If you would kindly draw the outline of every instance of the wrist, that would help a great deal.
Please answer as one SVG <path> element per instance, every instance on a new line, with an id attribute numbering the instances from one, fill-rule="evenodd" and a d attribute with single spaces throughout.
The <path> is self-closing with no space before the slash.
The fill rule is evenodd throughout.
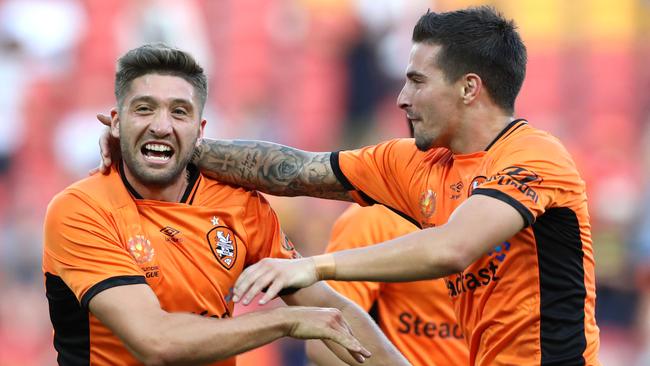
<path id="1" fill-rule="evenodd" d="M 335 259 L 332 253 L 328 253 L 311 257 L 314 263 L 317 280 L 332 280 L 336 279 L 336 266 Z"/>
<path id="2" fill-rule="evenodd" d="M 282 306 L 271 310 L 274 316 L 273 317 L 275 320 L 274 324 L 281 332 L 283 336 L 291 336 L 297 319 L 296 319 L 295 315 L 292 315 L 292 307 Z"/>

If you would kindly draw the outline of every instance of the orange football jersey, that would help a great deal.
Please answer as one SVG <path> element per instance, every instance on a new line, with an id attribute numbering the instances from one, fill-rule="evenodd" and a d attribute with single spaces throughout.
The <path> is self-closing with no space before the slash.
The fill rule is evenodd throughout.
<path id="1" fill-rule="evenodd" d="M 446 282 L 458 320 L 469 345 L 469 365 L 598 365 L 599 331 L 595 319 L 595 285 L 594 262 L 585 185 L 570 155 L 556 138 L 530 126 L 523 120 L 515 120 L 483 151 L 458 157 L 445 149 L 431 149 L 425 152 L 418 151 L 412 139 L 400 139 L 357 150 L 331 154 L 331 161 L 338 178 L 363 205 L 378 202 L 386 205 L 421 227 L 439 226 L 445 223 L 455 208 L 470 195 L 480 193 L 508 203 L 522 215 L 527 227 L 504 243 L 494 243 L 494 248 L 461 272 L 447 277 Z M 480 158 L 480 165 L 464 164 L 474 158 Z"/>
<path id="2" fill-rule="evenodd" d="M 157 296 L 163 309 L 169 312 L 182 312 L 217 318 L 231 317 L 234 305 L 230 298 L 230 290 L 239 275 L 245 267 L 265 257 L 291 258 L 297 255 L 293 246 L 282 232 L 276 215 L 264 198 L 256 192 L 223 184 L 203 176 L 193 166 L 188 169 L 190 182 L 181 202 L 166 202 L 142 199 L 114 167 L 108 176 L 97 174 L 75 183 L 56 196 L 49 205 L 45 221 L 43 267 L 46 289 L 54 331 L 54 343 L 60 365 L 133 365 L 140 364 L 113 333 L 88 311 L 88 303 L 96 293 L 115 286 L 147 283 Z M 215 365 L 235 365 L 235 358 L 231 358 Z"/>
<path id="3" fill-rule="evenodd" d="M 452 304 L 447 294 L 447 290 L 443 279 L 396 283 L 329 281 L 330 286 L 340 293 L 358 304 L 373 315 L 388 338 L 414 366 L 465 366 L 468 362 L 468 350 L 459 325 L 457 324 Z M 351 205 L 334 224 L 327 252 L 363 247 L 395 238 L 417 230 L 417 227 L 380 205 L 363 208 L 357 205 Z"/>

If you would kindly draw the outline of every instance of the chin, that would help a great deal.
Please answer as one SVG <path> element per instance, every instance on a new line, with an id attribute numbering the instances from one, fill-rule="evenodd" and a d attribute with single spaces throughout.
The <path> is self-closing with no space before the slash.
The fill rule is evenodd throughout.
<path id="1" fill-rule="evenodd" d="M 425 140 L 416 138 L 415 141 L 416 146 L 418 150 L 422 151 L 426 151 L 432 148 L 433 146 L 433 142 L 430 140 Z"/>

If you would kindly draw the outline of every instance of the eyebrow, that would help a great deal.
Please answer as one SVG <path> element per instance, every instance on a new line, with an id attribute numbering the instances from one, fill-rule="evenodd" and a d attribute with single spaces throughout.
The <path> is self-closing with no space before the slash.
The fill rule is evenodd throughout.
<path id="1" fill-rule="evenodd" d="M 130 103 L 132 105 L 139 102 L 143 102 L 156 105 L 158 104 L 158 102 L 154 97 L 147 95 L 143 95 L 145 96 L 139 96 L 131 100 Z M 193 106 L 192 102 L 186 99 L 182 98 L 175 98 L 170 101 L 170 104 L 180 104 L 188 106 L 192 108 L 193 108 Z"/>

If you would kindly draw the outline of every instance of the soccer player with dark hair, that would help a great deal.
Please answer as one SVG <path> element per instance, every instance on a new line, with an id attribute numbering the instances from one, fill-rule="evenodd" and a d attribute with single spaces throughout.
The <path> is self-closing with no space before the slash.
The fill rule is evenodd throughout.
<path id="1" fill-rule="evenodd" d="M 116 108 L 111 111 L 110 135 L 119 139 L 121 156 L 106 175 L 97 174 L 73 184 L 55 197 L 49 205 L 45 221 L 43 269 L 59 365 L 131 365 L 204 364 L 235 365 L 235 355 L 285 336 L 306 339 L 316 338 L 337 342 L 330 344 L 340 358 L 354 365 L 370 355 L 355 337 L 362 341 L 375 355 L 367 363 L 381 365 L 408 364 L 385 338 L 364 311 L 323 284 L 283 295 L 283 300 L 291 305 L 306 305 L 319 307 L 282 307 L 233 317 L 232 287 L 243 269 L 266 257 L 299 258 L 293 245 L 282 232 L 276 214 L 258 192 L 225 184 L 202 175 L 190 161 L 194 149 L 201 141 L 205 124 L 202 113 L 207 93 L 207 81 L 202 69 L 188 53 L 162 45 L 146 45 L 127 52 L 119 61 L 115 82 Z"/>
<path id="2" fill-rule="evenodd" d="M 205 140 L 197 150 L 196 161 L 200 168 L 220 180 L 274 194 L 289 196 L 305 195 L 333 199 L 357 201 L 363 205 L 381 203 L 423 229 L 379 245 L 299 259 L 265 259 L 245 270 L 234 288 L 235 299 L 248 303 L 262 288 L 270 287 L 261 301 L 268 301 L 283 287 L 306 287 L 319 280 L 409 281 L 444 277 L 469 349 L 469 365 L 598 365 L 599 332 L 595 318 L 595 285 L 594 260 L 585 185 L 569 153 L 556 138 L 513 116 L 515 100 L 525 77 L 526 49 L 514 25 L 488 6 L 443 13 L 429 12 L 421 17 L 414 30 L 405 84 L 396 102 L 414 127 L 415 139 L 398 139 L 353 151 L 313 153 L 261 141 Z"/>

